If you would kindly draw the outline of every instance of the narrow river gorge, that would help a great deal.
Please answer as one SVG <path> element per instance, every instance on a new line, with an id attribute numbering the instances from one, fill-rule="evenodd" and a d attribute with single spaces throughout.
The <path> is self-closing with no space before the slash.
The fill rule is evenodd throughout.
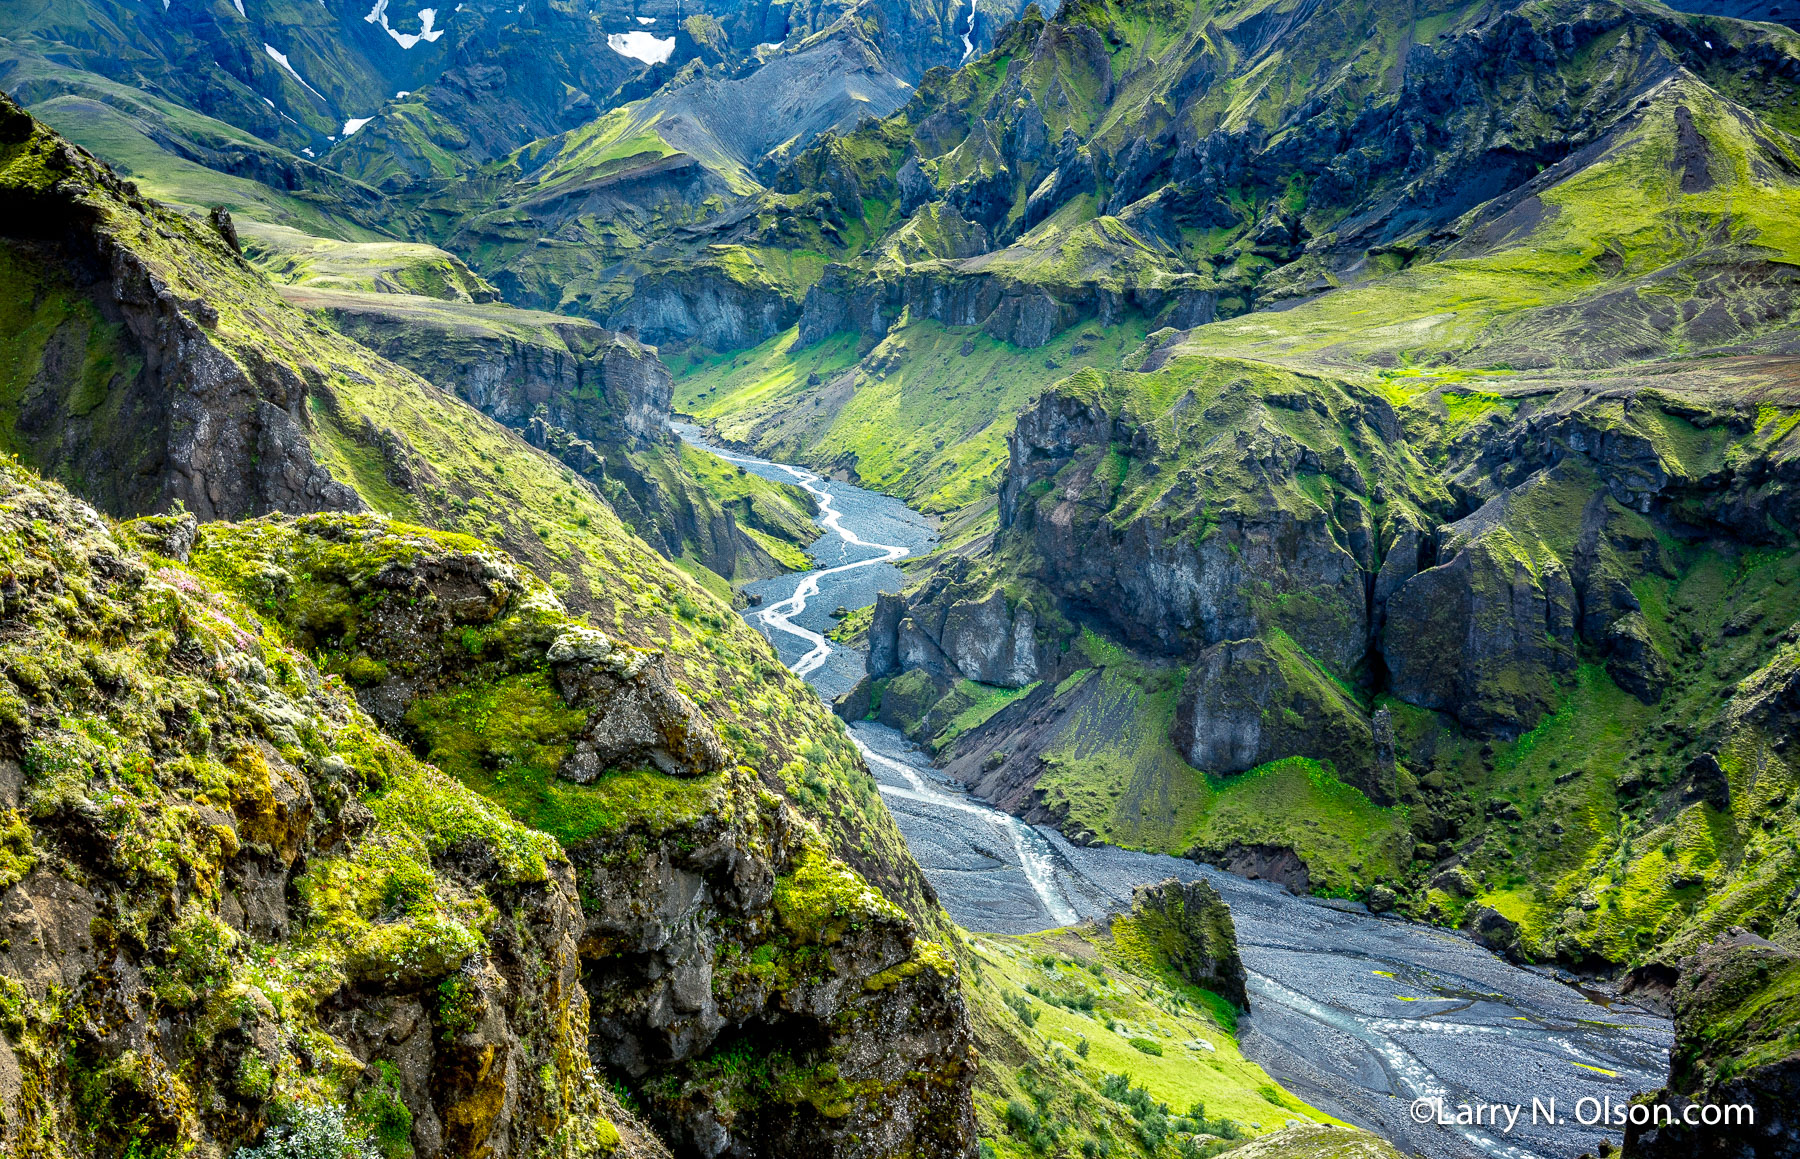
<path id="1" fill-rule="evenodd" d="M 1577 1120 L 1580 1099 L 1623 1101 L 1664 1081 L 1671 1038 L 1668 1021 L 1634 1007 L 1597 1000 L 1546 974 L 1516 966 L 1453 932 L 1369 914 L 1357 905 L 1294 896 L 1279 886 L 1246 880 L 1180 858 L 1103 847 L 1075 848 L 1053 830 L 1026 825 L 951 784 L 900 733 L 865 721 L 850 728 L 912 850 L 952 917 L 969 930 L 1017 933 L 1048 929 L 1127 908 L 1135 885 L 1174 877 L 1211 880 L 1231 905 L 1249 978 L 1251 1013 L 1238 1024 L 1243 1052 L 1308 1103 L 1433 1159 L 1485 1157 L 1561 1159 L 1597 1149 L 1606 1134 Z M 898 560 L 929 550 L 934 539 L 927 519 L 896 500 L 812 472 L 710 445 L 696 427 L 676 423 L 680 436 L 766 478 L 799 485 L 819 500 L 821 537 L 809 550 L 817 569 L 749 585 L 759 602 L 744 612 L 790 667 L 830 699 L 861 676 L 863 657 L 826 639 L 834 609 L 866 606 L 878 591 L 900 589 Z M 1451 1107 L 1465 1102 L 1526 1107 L 1511 1130 L 1414 1122 L 1413 1100 L 1436 1097 Z M 1560 1123 L 1532 1122 L 1533 1100 L 1555 1107 Z"/>

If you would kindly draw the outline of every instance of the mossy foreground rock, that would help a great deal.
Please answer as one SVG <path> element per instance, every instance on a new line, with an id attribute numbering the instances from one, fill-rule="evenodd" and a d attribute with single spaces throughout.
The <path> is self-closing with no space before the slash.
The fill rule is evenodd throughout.
<path id="1" fill-rule="evenodd" d="M 1719 1156 L 1791 1157 L 1800 1154 L 1800 1024 L 1800 954 L 1736 928 L 1679 963 L 1679 977 L 1672 998 L 1677 1030 L 1669 1084 L 1649 1099 L 1649 1110 L 1672 1121 L 1629 1127 L 1624 1152 L 1632 1159 L 1665 1159 Z M 1706 1108 L 1752 1107 L 1754 1122 L 1705 1123 Z"/>
<path id="2" fill-rule="evenodd" d="M 665 653 L 628 644 L 571 617 L 547 585 L 480 541 L 365 515 L 315 515 L 200 528 L 191 566 L 231 586 L 328 668 L 345 674 L 372 715 L 465 784 L 554 835 L 576 867 L 583 917 L 576 938 L 594 1018 L 585 1028 L 592 1058 L 631 1087 L 663 1135 L 681 1151 L 705 1155 L 960 1155 L 971 1135 L 969 1031 L 951 955 L 912 918 L 831 853 L 826 836 L 782 795 L 779 779 L 733 761 L 712 719 L 684 690 Z M 163 538 L 167 520 L 145 521 L 144 535 Z"/>
<path id="3" fill-rule="evenodd" d="M 1134 891 L 1130 919 L 1160 959 L 1175 969 L 1185 980 L 1226 998 L 1241 1009 L 1248 1009 L 1244 972 L 1229 906 L 1212 885 L 1202 880 L 1184 882 L 1171 877 L 1159 884 L 1138 886 Z"/>
<path id="4" fill-rule="evenodd" d="M 384 736 L 339 680 L 322 674 L 232 594 L 164 556 L 138 552 L 89 508 L 9 462 L 0 462 L 0 1024 L 0 1151 L 17 1156 L 227 1154 L 308 1107 L 373 1139 L 385 1156 L 600 1154 L 632 1130 L 599 1084 L 583 1049 L 588 1017 L 577 950 L 582 920 L 573 865 L 549 836 L 531 831 Z"/>

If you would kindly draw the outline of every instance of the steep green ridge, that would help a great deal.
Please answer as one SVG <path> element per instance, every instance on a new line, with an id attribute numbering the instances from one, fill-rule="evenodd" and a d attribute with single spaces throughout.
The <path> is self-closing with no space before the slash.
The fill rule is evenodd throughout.
<path id="1" fill-rule="evenodd" d="M 201 210 L 217 204 L 236 214 L 320 234 L 356 239 L 379 236 L 381 212 L 377 195 L 302 155 L 290 153 L 232 125 L 142 91 L 89 74 L 68 75 L 33 54 L 13 55 L 0 43 L 0 83 L 39 118 L 71 140 L 95 153 L 160 201 Z"/>
<path id="2" fill-rule="evenodd" d="M 675 1146 L 723 1134 L 755 1149 L 955 1154 L 970 1130 L 968 1025 L 942 918 L 843 729 L 730 608 L 635 537 L 591 486 L 496 422 L 287 305 L 214 228 L 154 206 L 9 104 L 0 107 L 0 185 L 12 214 L 53 230 L 6 240 L 15 305 L 26 321 L 5 362 L 10 401 L 30 409 L 47 392 L 88 392 L 92 426 L 61 426 L 59 445 L 24 444 L 126 513 L 207 503 L 209 514 L 250 516 L 294 498 L 324 511 L 234 524 L 165 514 L 133 531 L 163 557 L 186 559 L 255 609 L 239 632 L 287 642 L 350 685 L 384 729 L 520 818 L 548 830 L 529 839 L 573 864 L 568 929 L 556 937 L 596 1010 L 588 1026 L 574 1001 L 537 1001 L 528 987 L 509 991 L 540 1014 L 560 1015 Z M 234 495 L 204 483 L 222 452 L 202 438 L 177 470 L 151 451 L 153 488 L 133 489 L 98 469 L 146 430 L 119 407 L 123 393 L 165 428 L 176 385 L 217 392 L 210 415 L 252 414 L 266 426 L 246 454 L 268 480 L 325 479 L 311 492 L 259 491 L 252 472 Z M 440 955 L 415 963 L 458 1020 L 486 1018 Z M 470 1068 L 482 1099 L 459 1130 L 487 1132 L 500 1108 L 522 1105 L 492 1094 L 504 1072 Z M 30 669 L 18 686 L 29 700 L 87 687 L 75 671 Z M 433 1137 L 413 1087 L 406 1090 L 419 1154 L 468 1154 L 455 1135 Z M 98 369 L 71 382 L 49 357 L 73 333 Z M 485 881 L 494 878 L 477 847 L 454 843 L 437 853 Z M 738 1063 L 746 1049 L 770 1060 L 762 1081 L 744 1086 Z M 266 727 L 279 743 L 296 724 L 274 707 Z M 358 510 L 366 506 L 437 523 L 438 530 Z M 164 1131 L 171 1147 L 199 1137 L 180 1123 Z M 680 912 L 682 935 L 642 915 Z M 175 355 L 152 340 L 171 331 L 183 339 Z M 93 278 L 92 255 L 105 255 L 111 280 Z M 102 635 L 90 664 L 112 672 Z"/>

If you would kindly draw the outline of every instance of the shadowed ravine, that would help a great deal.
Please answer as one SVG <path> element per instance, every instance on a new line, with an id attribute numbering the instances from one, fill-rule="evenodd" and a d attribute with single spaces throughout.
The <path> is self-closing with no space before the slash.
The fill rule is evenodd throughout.
<path id="1" fill-rule="evenodd" d="M 1302 1099 L 1433 1159 L 1567 1157 L 1596 1149 L 1604 1133 L 1576 1121 L 1578 1099 L 1622 1101 L 1663 1081 L 1670 1042 L 1668 1022 L 1630 1006 L 1603 1007 L 1548 975 L 1517 967 L 1453 932 L 1369 915 L 1361 907 L 1294 896 L 1279 886 L 1246 880 L 1179 858 L 1103 847 L 1077 848 L 1048 828 L 1032 827 L 949 784 L 902 735 L 866 721 L 851 728 L 913 853 L 953 917 L 966 928 L 1012 934 L 1045 929 L 1128 908 L 1133 886 L 1173 876 L 1213 881 L 1231 904 L 1247 969 L 1252 1013 L 1239 1024 L 1242 1049 Z M 869 605 L 878 590 L 898 591 L 902 577 L 894 561 L 928 548 L 933 539 L 925 518 L 893 499 L 798 468 L 724 451 L 728 459 L 766 478 L 799 484 L 820 500 L 822 537 L 809 550 L 819 569 L 748 586 L 764 602 L 744 613 L 791 667 L 829 698 L 845 690 L 862 672 L 862 656 L 825 639 L 834 608 Z M 1413 1122 L 1413 1099 L 1523 1106 L 1512 1130 Z M 1554 1105 L 1559 1122 L 1531 1121 L 1533 1099 Z M 718 454 L 691 426 L 677 425 L 681 436 Z"/>

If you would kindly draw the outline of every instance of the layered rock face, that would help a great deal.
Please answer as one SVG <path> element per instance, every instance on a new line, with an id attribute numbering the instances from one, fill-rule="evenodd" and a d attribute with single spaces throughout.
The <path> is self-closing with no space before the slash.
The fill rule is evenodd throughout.
<path id="1" fill-rule="evenodd" d="M 299 289 L 285 295 L 300 306 L 324 312 L 338 329 L 381 355 L 412 370 L 510 427 L 525 430 L 536 419 L 598 445 L 633 439 L 648 442 L 666 440 L 672 385 L 655 351 L 625 336 L 576 319 L 520 311 L 441 308 L 445 314 L 418 316 L 396 295 L 323 295 Z"/>
<path id="2" fill-rule="evenodd" d="M 1073 278 L 1067 283 L 1037 284 L 1008 270 L 990 272 L 977 256 L 964 259 L 910 267 L 900 276 L 859 276 L 848 267 L 832 267 L 808 290 L 798 320 L 798 343 L 804 348 L 848 330 L 873 340 L 884 337 L 898 318 L 927 319 L 955 326 L 975 326 L 992 336 L 1024 349 L 1040 348 L 1065 329 L 1089 319 L 1110 326 L 1134 315 L 1165 320 L 1182 329 L 1213 321 L 1217 294 L 1211 282 L 1198 276 L 1172 275 L 1117 287 Z M 956 222 L 973 232 L 979 225 L 957 217 Z"/>

